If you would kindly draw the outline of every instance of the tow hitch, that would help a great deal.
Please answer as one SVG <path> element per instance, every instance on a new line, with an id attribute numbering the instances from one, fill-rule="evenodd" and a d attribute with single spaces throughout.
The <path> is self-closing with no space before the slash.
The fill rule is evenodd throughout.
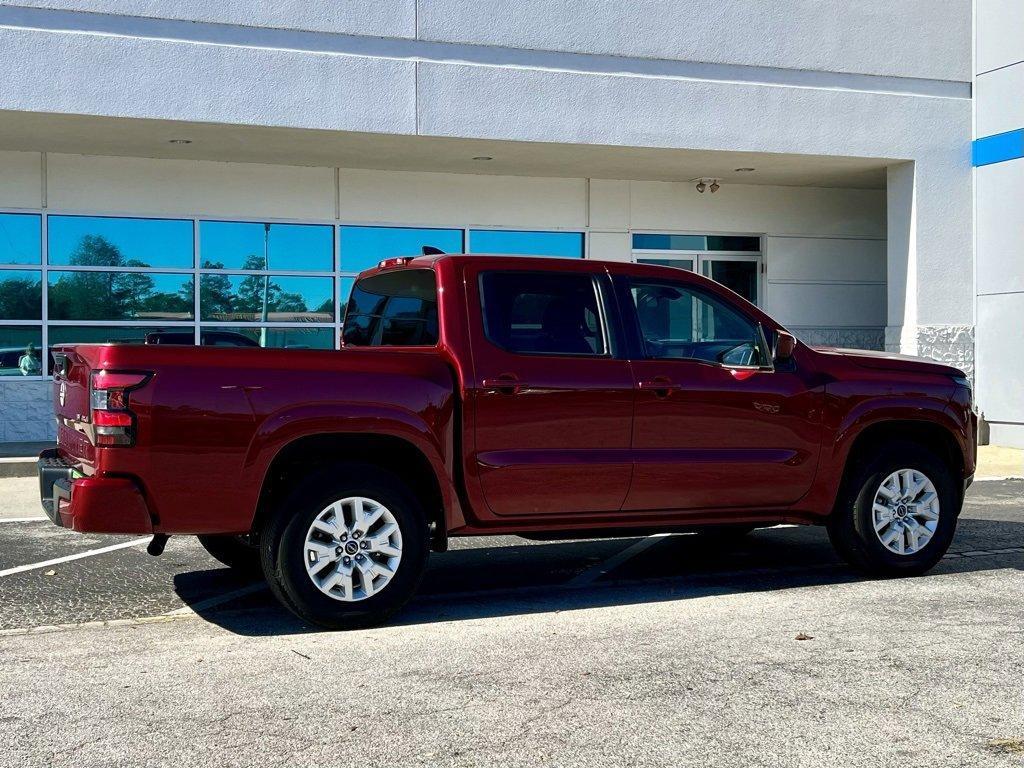
<path id="1" fill-rule="evenodd" d="M 160 556 L 164 550 L 170 535 L 162 534 L 155 534 L 147 547 L 147 553 L 152 556 Z"/>

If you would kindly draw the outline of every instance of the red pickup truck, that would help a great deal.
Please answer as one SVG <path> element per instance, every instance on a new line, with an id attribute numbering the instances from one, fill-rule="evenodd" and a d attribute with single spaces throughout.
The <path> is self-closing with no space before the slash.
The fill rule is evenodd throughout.
<path id="1" fill-rule="evenodd" d="M 42 504 L 55 523 L 81 532 L 154 535 L 150 551 L 157 555 L 170 534 L 194 534 L 213 555 L 228 565 L 261 569 L 279 601 L 305 620 L 333 629 L 364 626 L 385 620 L 414 594 L 431 550 L 444 551 L 449 536 L 500 534 L 563 538 L 675 530 L 723 537 L 782 522 L 825 525 L 835 547 L 850 564 L 872 575 L 920 574 L 935 564 L 950 546 L 965 491 L 975 472 L 976 420 L 969 381 L 961 370 L 908 356 L 807 347 L 753 305 L 713 281 L 679 269 L 646 265 L 506 256 L 433 255 L 389 260 L 359 276 L 347 307 L 341 351 L 105 344 L 58 347 L 54 375 L 59 446 L 39 459 Z"/>

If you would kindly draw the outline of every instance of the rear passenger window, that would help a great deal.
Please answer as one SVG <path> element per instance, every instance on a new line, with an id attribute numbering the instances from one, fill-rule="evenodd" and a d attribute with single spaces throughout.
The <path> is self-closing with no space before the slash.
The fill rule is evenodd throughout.
<path id="1" fill-rule="evenodd" d="M 408 269 L 379 273 L 355 283 L 349 300 L 343 330 L 343 341 L 346 346 L 434 346 L 438 341 L 438 321 L 436 280 L 433 270 Z"/>
<path id="2" fill-rule="evenodd" d="M 510 352 L 532 354 L 575 355 L 605 355 L 607 348 L 599 311 L 596 285 L 591 275 L 523 272 L 488 272 L 481 276 L 484 327 L 487 337 L 494 343 Z"/>

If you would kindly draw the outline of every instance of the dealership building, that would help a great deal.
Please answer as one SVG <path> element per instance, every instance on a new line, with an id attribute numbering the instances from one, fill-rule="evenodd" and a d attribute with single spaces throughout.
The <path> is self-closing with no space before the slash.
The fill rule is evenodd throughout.
<path id="1" fill-rule="evenodd" d="M 207 342 L 334 348 L 353 275 L 383 258 L 418 252 L 424 244 L 448 251 L 516 253 L 673 264 L 719 280 L 764 308 L 807 343 L 905 352 L 951 362 L 973 376 L 992 442 L 1024 447 L 1024 8 L 1020 0 L 780 0 L 486 0 L 279 0 L 273 3 L 238 0 L 17 0 L 0 6 L 0 442 L 53 439 L 47 348 L 63 342 L 143 340 L 151 334 Z"/>

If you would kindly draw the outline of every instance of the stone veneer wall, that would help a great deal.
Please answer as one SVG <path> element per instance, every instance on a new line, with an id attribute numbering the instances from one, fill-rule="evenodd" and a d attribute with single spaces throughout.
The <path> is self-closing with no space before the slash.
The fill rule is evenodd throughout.
<path id="1" fill-rule="evenodd" d="M 56 440 L 56 426 L 53 413 L 52 396 L 52 382 L 40 380 L 24 380 L 6 377 L 0 380 L 0 442 L 19 442 Z"/>
<path id="2" fill-rule="evenodd" d="M 934 359 L 962 369 L 973 382 L 975 371 L 975 358 L 974 327 L 957 325 L 918 326 L 918 344 L 917 355 Z"/>
<path id="3" fill-rule="evenodd" d="M 820 346 L 846 348 L 874 350 L 883 350 L 885 345 L 885 328 L 797 328 L 793 331 L 799 339 L 812 346 Z"/>

